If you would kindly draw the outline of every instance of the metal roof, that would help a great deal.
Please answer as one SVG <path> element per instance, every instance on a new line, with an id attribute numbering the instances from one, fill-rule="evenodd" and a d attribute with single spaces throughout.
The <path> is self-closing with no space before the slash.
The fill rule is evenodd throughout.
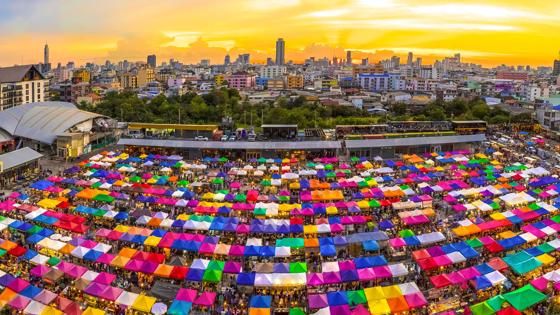
<path id="1" fill-rule="evenodd" d="M 51 144 L 56 140 L 57 135 L 61 134 L 75 125 L 91 119 L 105 116 L 77 109 L 75 105 L 65 102 L 38 102 L 17 106 L 0 112 L 0 128 L 4 130 L 13 136 L 22 137 L 41 142 Z"/>
<path id="2" fill-rule="evenodd" d="M 25 75 L 30 69 L 35 67 L 34 65 L 20 65 L 16 66 L 0 68 L 0 82 L 7 83 L 17 82 L 22 81 L 22 80 Z M 35 70 L 39 73 L 40 73 L 36 67 Z"/>
<path id="3" fill-rule="evenodd" d="M 2 162 L 2 172 L 9 170 L 16 167 L 38 159 L 42 157 L 43 155 L 32 149 L 28 147 L 23 147 L 25 148 L 20 149 L 0 155 L 0 162 Z"/>
<path id="4" fill-rule="evenodd" d="M 457 143 L 476 142 L 480 142 L 486 140 L 486 136 L 483 134 L 476 134 L 472 135 L 442 136 L 420 137 L 401 138 L 385 139 L 352 140 L 345 140 L 346 146 L 348 148 L 363 148 L 386 147 L 414 146 L 427 145 L 433 145 Z"/>
<path id="5" fill-rule="evenodd" d="M 225 141 L 202 141 L 180 140 L 141 139 L 120 139 L 117 144 L 124 145 L 158 147 L 183 148 L 202 149 L 212 149 L 253 150 L 285 150 L 338 149 L 342 147 L 339 141 L 290 141 L 257 142 L 237 141 L 233 142 Z"/>

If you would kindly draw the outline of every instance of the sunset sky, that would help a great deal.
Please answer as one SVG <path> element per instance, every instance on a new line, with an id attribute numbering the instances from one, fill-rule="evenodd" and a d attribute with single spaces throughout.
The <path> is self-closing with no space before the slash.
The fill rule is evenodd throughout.
<path id="1" fill-rule="evenodd" d="M 147 54 L 154 53 L 158 55 L 158 63 L 171 57 L 186 62 L 197 62 L 201 59 L 210 59 L 214 62 L 222 62 L 225 54 L 229 53 L 234 60 L 239 53 L 249 52 L 253 61 L 261 61 L 273 56 L 275 41 L 279 36 L 286 40 L 286 60 L 300 61 L 310 56 L 345 58 L 345 48 L 362 52 L 353 54 L 356 59 L 368 56 L 375 60 L 390 57 L 393 53 L 404 57 L 409 50 L 429 61 L 460 52 L 466 61 L 481 63 L 485 65 L 510 64 L 550 65 L 560 49 L 560 1 L 556 0 L 453 0 L 449 1 L 423 0 L 124 0 L 0 0 L 0 66 L 42 62 L 42 48 L 46 41 L 50 47 L 51 63 L 74 61 L 79 64 L 91 61 L 100 63 L 106 60 L 145 60 Z"/>

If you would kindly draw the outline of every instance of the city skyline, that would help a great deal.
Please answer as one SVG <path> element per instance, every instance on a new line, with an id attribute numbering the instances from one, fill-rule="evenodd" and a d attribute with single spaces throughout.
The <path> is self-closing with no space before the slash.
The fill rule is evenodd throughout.
<path id="1" fill-rule="evenodd" d="M 311 56 L 345 59 L 346 50 L 353 50 L 353 59 L 369 58 L 374 61 L 385 59 L 394 54 L 404 57 L 410 51 L 427 62 L 460 52 L 465 61 L 491 66 L 500 64 L 552 66 L 552 60 L 558 57 L 560 35 L 552 31 L 560 25 L 560 4 L 554 1 L 541 1 L 537 7 L 524 1 L 457 1 L 441 4 L 435 1 L 389 0 L 345 0 L 328 2 L 299 0 L 267 1 L 241 0 L 211 3 L 200 1 L 160 1 L 155 5 L 149 1 L 120 1 L 114 4 L 104 0 L 93 3 L 82 1 L 63 3 L 57 0 L 16 2 L 0 0 L 4 9 L 0 13 L 0 27 L 6 31 L 0 40 L 0 66 L 35 63 L 43 59 L 40 52 L 46 40 L 49 44 L 51 64 L 75 60 L 79 65 L 88 61 L 99 62 L 106 60 L 144 60 L 148 54 L 156 54 L 159 60 L 176 59 L 190 64 L 207 58 L 213 63 L 222 63 L 226 54 L 233 56 L 250 52 L 252 62 L 264 63 L 268 57 L 274 57 L 276 38 L 283 38 L 286 42 L 285 60 L 299 62 Z"/>

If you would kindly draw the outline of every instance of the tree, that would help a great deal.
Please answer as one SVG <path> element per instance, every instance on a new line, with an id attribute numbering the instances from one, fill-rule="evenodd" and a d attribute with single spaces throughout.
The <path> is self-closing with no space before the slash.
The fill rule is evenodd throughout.
<path id="1" fill-rule="evenodd" d="M 533 121 L 533 119 L 531 113 L 521 113 L 516 115 L 515 115 L 511 118 L 511 122 L 514 123 L 532 123 Z"/>
<path id="2" fill-rule="evenodd" d="M 484 120 L 486 117 L 490 112 L 490 108 L 484 103 L 478 103 L 471 107 L 471 112 L 473 116 L 479 119 Z"/>
<path id="3" fill-rule="evenodd" d="M 402 103 L 398 102 L 400 103 L 395 103 L 391 105 L 390 111 L 395 115 L 405 115 L 407 111 L 407 105 L 404 103 Z"/>

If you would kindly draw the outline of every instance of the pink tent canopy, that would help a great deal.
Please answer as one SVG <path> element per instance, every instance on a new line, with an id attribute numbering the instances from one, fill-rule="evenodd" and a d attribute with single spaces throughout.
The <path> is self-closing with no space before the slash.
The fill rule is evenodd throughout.
<path id="1" fill-rule="evenodd" d="M 37 266 L 33 268 L 30 270 L 30 274 L 37 277 L 41 277 L 48 272 L 51 268 L 47 267 L 49 266 L 41 265 L 37 265 Z"/>
<path id="2" fill-rule="evenodd" d="M 188 302 L 194 302 L 194 301 L 196 298 L 198 293 L 196 290 L 192 289 L 190 289 L 180 288 L 177 294 L 175 299 L 178 300 Z"/>
<path id="3" fill-rule="evenodd" d="M 427 305 L 427 302 L 424 296 L 421 292 L 418 292 L 413 294 L 405 295 L 405 299 L 410 308 L 418 308 Z"/>
<path id="4" fill-rule="evenodd" d="M 16 292 L 20 292 L 22 291 L 29 286 L 29 282 L 26 281 L 20 278 L 16 278 L 16 279 L 10 282 L 7 286 L 7 287 Z"/>
<path id="5" fill-rule="evenodd" d="M 406 246 L 406 243 L 403 238 L 393 238 L 389 240 L 389 245 L 394 248 L 397 248 Z"/>
<path id="6" fill-rule="evenodd" d="M 123 291 L 122 289 L 115 287 L 108 286 L 104 291 L 99 294 L 99 297 L 109 300 L 114 301 L 120 296 Z"/>
<path id="7" fill-rule="evenodd" d="M 370 313 L 366 307 L 363 305 L 361 304 L 355 307 L 351 312 L 352 315 L 370 315 Z"/>
<path id="8" fill-rule="evenodd" d="M 58 294 L 52 292 L 48 290 L 44 289 L 37 295 L 33 298 L 35 300 L 41 303 L 46 304 L 50 304 L 54 299 L 58 297 Z"/>
<path id="9" fill-rule="evenodd" d="M 93 281 L 98 283 L 107 285 L 111 283 L 116 280 L 116 275 L 105 272 L 102 272 L 97 275 L 97 276 Z"/>
<path id="10" fill-rule="evenodd" d="M 530 281 L 530 284 L 534 286 L 537 290 L 542 291 L 546 290 L 546 289 L 548 285 L 548 281 L 546 278 L 542 277 L 539 277 L 535 279 Z"/>
<path id="11" fill-rule="evenodd" d="M 230 256 L 244 256 L 245 246 L 239 245 L 231 245 L 229 253 Z"/>
<path id="12" fill-rule="evenodd" d="M 372 268 L 360 268 L 362 269 L 357 269 L 359 281 L 366 281 L 373 280 L 376 278 Z"/>
<path id="13" fill-rule="evenodd" d="M 29 304 L 31 300 L 29 298 L 19 295 L 18 295 L 8 303 L 9 306 L 13 308 L 18 310 L 22 310 Z"/>
<path id="14" fill-rule="evenodd" d="M 214 292 L 204 292 L 192 303 L 196 305 L 209 306 L 213 305 L 216 297 L 216 293 Z"/>
<path id="15" fill-rule="evenodd" d="M 307 276 L 307 284 L 313 286 L 318 286 L 323 284 L 324 283 L 323 274 L 321 273 L 308 273 Z"/>
<path id="16" fill-rule="evenodd" d="M 114 259 L 116 257 L 115 255 L 104 253 L 106 254 L 102 254 L 96 261 L 98 263 L 106 264 L 110 264 Z"/>

